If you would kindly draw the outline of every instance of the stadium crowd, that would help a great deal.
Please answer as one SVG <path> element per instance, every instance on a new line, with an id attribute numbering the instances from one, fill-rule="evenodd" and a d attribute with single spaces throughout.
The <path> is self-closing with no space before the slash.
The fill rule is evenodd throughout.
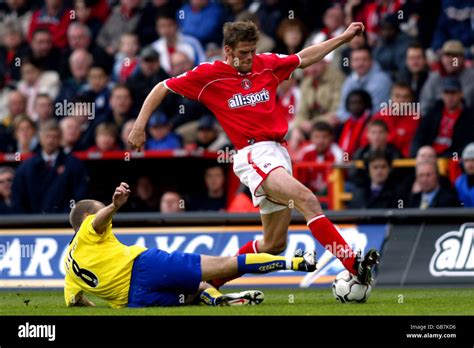
<path id="1" fill-rule="evenodd" d="M 126 140 L 143 101 L 154 86 L 169 77 L 177 76 L 204 62 L 222 59 L 222 24 L 227 21 L 253 20 L 261 31 L 256 53 L 271 52 L 293 55 L 306 46 L 319 43 L 340 34 L 351 21 L 362 21 L 367 29 L 364 33 L 305 70 L 298 70 L 279 86 L 278 108 L 289 120 L 288 149 L 294 162 L 304 161 L 341 163 L 361 159 L 366 168 L 350 169 L 346 187 L 354 194 L 348 208 L 398 208 L 402 199 L 404 207 L 474 207 L 474 51 L 473 2 L 463 0 L 342 0 L 338 1 L 276 0 L 114 0 L 8 0 L 0 4 L 0 152 L 27 155 L 27 159 L 10 163 L 0 163 L 0 214 L 69 212 L 71 203 L 89 196 L 89 175 L 83 162 L 73 155 L 78 152 L 131 151 Z M 231 145 L 210 111 L 199 103 L 171 93 L 150 119 L 145 150 L 154 151 L 179 149 L 217 151 L 228 150 Z M 254 211 L 248 191 L 242 186 L 230 201 L 226 194 L 226 173 L 222 167 L 213 165 L 203 173 L 206 190 L 182 202 L 187 192 L 166 192 L 144 172 L 137 176 L 128 211 L 159 211 L 166 213 L 194 210 Z M 301 180 L 317 194 L 327 193 L 327 173 L 308 170 Z M 436 159 L 441 157 L 457 161 L 458 178 L 451 181 L 439 174 Z M 391 167 L 396 158 L 416 158 L 416 167 L 400 180 L 400 173 Z"/>

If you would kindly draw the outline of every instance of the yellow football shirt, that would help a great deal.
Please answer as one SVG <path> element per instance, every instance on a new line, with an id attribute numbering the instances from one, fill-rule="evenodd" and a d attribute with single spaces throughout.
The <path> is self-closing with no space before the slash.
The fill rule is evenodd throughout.
<path id="1" fill-rule="evenodd" d="M 101 234 L 96 233 L 92 224 L 95 214 L 87 217 L 82 224 L 69 246 L 64 260 L 66 273 L 64 293 L 67 306 L 72 306 L 76 301 L 78 295 L 85 291 L 107 301 L 111 307 L 117 308 L 126 306 L 128 302 L 128 293 L 130 285 L 131 273 L 134 259 L 147 248 L 139 246 L 127 246 L 119 242 L 112 232 L 112 224 L 108 225 L 105 232 Z"/>

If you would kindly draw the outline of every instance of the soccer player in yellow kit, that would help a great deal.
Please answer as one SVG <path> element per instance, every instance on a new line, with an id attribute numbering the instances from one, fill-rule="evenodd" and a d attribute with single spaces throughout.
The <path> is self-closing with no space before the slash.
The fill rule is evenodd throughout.
<path id="1" fill-rule="evenodd" d="M 112 232 L 112 218 L 119 208 L 125 204 L 130 194 L 129 184 L 122 183 L 116 189 L 110 205 L 106 206 L 101 202 L 93 200 L 83 200 L 77 203 L 70 212 L 70 222 L 76 233 L 71 241 L 64 261 L 66 270 L 64 294 L 67 306 L 95 306 L 83 293 L 90 293 L 108 302 L 114 308 L 127 307 L 174 306 L 202 302 L 209 305 L 236 305 L 259 304 L 263 299 L 263 293 L 256 290 L 230 294 L 223 294 L 206 282 L 216 278 L 240 275 L 247 273 L 266 273 L 279 270 L 287 270 L 311 272 L 316 269 L 315 252 L 310 251 L 291 258 L 266 254 L 248 254 L 232 257 L 219 257 L 177 252 L 169 253 L 155 248 L 149 249 L 139 246 L 127 246 L 119 242 Z"/>

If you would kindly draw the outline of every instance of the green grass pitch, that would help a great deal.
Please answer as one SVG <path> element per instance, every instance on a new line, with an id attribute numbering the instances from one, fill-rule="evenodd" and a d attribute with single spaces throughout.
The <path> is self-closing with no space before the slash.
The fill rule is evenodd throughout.
<path id="1" fill-rule="evenodd" d="M 361 304 L 340 304 L 334 299 L 330 288 L 320 289 L 263 289 L 265 296 L 264 302 L 258 306 L 236 307 L 223 307 L 191 306 L 175 308 L 146 308 L 134 309 L 130 308 L 116 309 L 109 308 L 104 301 L 90 297 L 96 304 L 97 308 L 65 308 L 62 290 L 38 290 L 0 291 L 0 315 L 138 315 L 283 315 L 420 315 L 474 315 L 474 289 L 465 288 L 447 289 L 437 289 L 433 288 L 417 289 L 397 288 L 399 289 L 375 288 L 367 303 Z M 230 288 L 223 288 L 223 292 L 232 292 L 237 290 Z"/>

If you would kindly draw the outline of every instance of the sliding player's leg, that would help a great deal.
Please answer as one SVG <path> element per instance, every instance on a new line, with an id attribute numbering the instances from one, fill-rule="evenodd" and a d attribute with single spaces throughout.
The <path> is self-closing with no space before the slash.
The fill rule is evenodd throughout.
<path id="1" fill-rule="evenodd" d="M 288 227 L 291 219 L 291 210 L 286 208 L 261 215 L 261 217 L 263 228 L 263 238 L 257 239 L 249 242 L 240 248 L 237 254 L 238 255 L 257 253 L 267 253 L 275 255 L 280 254 L 286 247 Z M 219 288 L 226 283 L 238 277 L 238 275 L 232 277 L 213 279 L 210 283 L 217 288 Z M 268 203 L 265 205 L 273 205 Z"/>
<path id="2" fill-rule="evenodd" d="M 253 305 L 257 305 L 264 301 L 264 295 L 262 291 L 256 290 L 248 290 L 240 292 L 232 293 L 222 293 L 217 289 L 206 282 L 202 282 L 198 293 L 193 296 L 193 301 L 189 304 L 196 304 L 199 298 L 199 302 L 203 303 L 209 306 L 234 306 Z"/>
<path id="3" fill-rule="evenodd" d="M 378 260 L 378 254 L 374 249 L 370 249 L 363 261 L 357 259 L 357 255 L 347 243 L 334 226 L 324 215 L 319 202 L 316 197 L 311 191 L 282 168 L 278 168 L 271 172 L 263 183 L 263 187 L 265 194 L 273 200 L 282 204 L 293 204 L 295 208 L 303 214 L 313 235 L 325 248 L 333 253 L 343 264 L 348 271 L 358 276 L 360 281 L 366 283 L 371 281 L 371 270 Z"/>

